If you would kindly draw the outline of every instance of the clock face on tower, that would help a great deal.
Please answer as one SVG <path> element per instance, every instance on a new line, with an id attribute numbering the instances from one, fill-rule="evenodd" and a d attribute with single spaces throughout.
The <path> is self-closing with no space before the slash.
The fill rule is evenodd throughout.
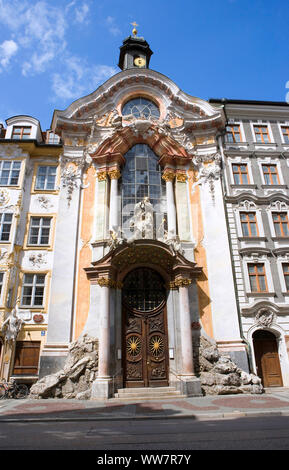
<path id="1" fill-rule="evenodd" d="M 145 58 L 140 57 L 136 57 L 134 60 L 134 65 L 138 67 L 144 67 L 146 65 L 146 61 Z"/>

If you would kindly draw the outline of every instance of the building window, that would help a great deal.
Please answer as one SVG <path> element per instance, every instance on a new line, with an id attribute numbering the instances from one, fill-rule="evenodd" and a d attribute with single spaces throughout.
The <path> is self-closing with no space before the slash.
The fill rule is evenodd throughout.
<path id="1" fill-rule="evenodd" d="M 263 263 L 251 264 L 252 263 L 248 264 L 248 271 L 250 284 L 251 292 L 266 292 L 268 291 L 267 286 L 267 284 L 265 272 L 265 267 Z"/>
<path id="2" fill-rule="evenodd" d="M 288 216 L 287 212 L 274 212 L 273 214 L 272 212 L 272 217 L 276 236 L 282 237 L 289 236 L 289 231 Z"/>
<path id="3" fill-rule="evenodd" d="M 29 234 L 28 245 L 49 245 L 50 230 L 51 226 L 51 222 L 52 218 L 50 217 L 31 217 L 30 222 Z"/>
<path id="4" fill-rule="evenodd" d="M 283 134 L 284 143 L 288 144 L 289 142 L 289 126 L 281 126 L 282 136 Z"/>
<path id="5" fill-rule="evenodd" d="M 256 217 L 256 213 L 254 212 L 242 212 L 241 214 L 240 212 L 240 217 L 242 229 L 243 236 L 249 237 L 258 236 L 258 229 Z"/>
<path id="6" fill-rule="evenodd" d="M 287 292 L 289 292 L 289 263 L 283 263 L 282 268 L 283 268 L 283 272 L 284 276 L 285 284 Z"/>
<path id="7" fill-rule="evenodd" d="M 13 375 L 36 375 L 38 372 L 38 367 L 40 352 L 40 341 L 17 341 L 16 344 L 15 357 L 14 362 Z"/>
<path id="8" fill-rule="evenodd" d="M 2 292 L 3 288 L 4 278 L 4 273 L 2 272 L 0 272 L 0 299 L 1 297 Z"/>
<path id="9" fill-rule="evenodd" d="M 5 186 L 14 186 L 18 185 L 19 175 L 20 175 L 21 161 L 9 161 L 3 160 L 5 161 L 0 161 L 0 185 Z"/>
<path id="10" fill-rule="evenodd" d="M 233 164 L 232 167 L 233 171 L 234 183 L 237 184 L 241 185 L 242 184 L 249 184 L 249 178 L 248 173 L 247 164 Z"/>
<path id="11" fill-rule="evenodd" d="M 38 307 L 43 305 L 44 298 L 45 278 L 45 274 L 28 274 L 24 274 L 21 301 L 21 305 L 25 307 Z"/>
<path id="12" fill-rule="evenodd" d="M 267 165 L 263 164 L 262 166 L 265 183 L 267 185 L 276 185 L 280 184 L 278 172 L 277 167 L 276 165 Z"/>
<path id="13" fill-rule="evenodd" d="M 12 135 L 12 139 L 29 139 L 31 135 L 31 126 L 13 126 Z"/>
<path id="14" fill-rule="evenodd" d="M 13 214 L 9 213 L 0 213 L 0 241 L 9 241 L 11 228 L 12 222 Z"/>
<path id="15" fill-rule="evenodd" d="M 48 132 L 47 135 L 46 143 L 51 144 L 60 144 L 60 137 L 56 134 L 52 132 Z"/>
<path id="16" fill-rule="evenodd" d="M 142 201 L 144 197 L 148 197 L 154 211 L 154 218 L 155 238 L 162 237 L 165 228 L 166 210 L 166 188 L 164 180 L 161 177 L 161 169 L 158 163 L 158 156 L 152 151 L 150 147 L 144 144 L 137 144 L 128 151 L 125 156 L 126 163 L 122 173 L 122 228 L 127 237 L 130 237 L 133 230 L 130 225 L 136 204 Z"/>
<path id="17" fill-rule="evenodd" d="M 232 125 L 226 127 L 227 133 L 227 141 L 230 142 L 234 143 L 238 142 L 242 142 L 240 127 L 239 125 Z"/>
<path id="18" fill-rule="evenodd" d="M 144 119 L 153 118 L 157 119 L 160 117 L 160 113 L 158 107 L 151 101 L 142 97 L 138 97 L 129 101 L 123 106 L 122 113 L 123 116 L 132 116 L 136 118 L 146 118 Z"/>
<path id="19" fill-rule="evenodd" d="M 55 166 L 39 166 L 38 168 L 35 187 L 36 190 L 54 190 L 55 188 L 56 176 L 57 167 Z"/>
<path id="20" fill-rule="evenodd" d="M 254 125 L 254 129 L 256 141 L 260 143 L 269 143 L 271 142 L 269 134 L 268 126 L 264 126 Z"/>

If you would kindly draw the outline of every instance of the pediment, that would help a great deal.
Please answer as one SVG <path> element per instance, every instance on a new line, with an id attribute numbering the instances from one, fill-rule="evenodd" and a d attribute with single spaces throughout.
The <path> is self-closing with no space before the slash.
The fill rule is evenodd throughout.
<path id="1" fill-rule="evenodd" d="M 160 121 L 171 121 L 171 127 L 193 132 L 195 129 L 222 128 L 225 124 L 225 119 L 222 107 L 213 105 L 204 100 L 186 94 L 172 81 L 167 77 L 157 72 L 147 69 L 138 70 L 134 69 L 129 69 L 113 76 L 92 93 L 75 101 L 65 111 L 55 110 L 51 128 L 58 132 L 65 130 L 84 131 L 89 132 L 94 122 L 103 127 L 110 127 L 111 113 L 117 111 L 121 115 L 121 103 L 131 95 L 154 96 L 163 106 L 162 114 Z"/>
<path id="2" fill-rule="evenodd" d="M 108 275 L 116 279 L 121 281 L 125 275 L 132 267 L 141 266 L 150 266 L 157 270 L 169 281 L 184 276 L 189 279 L 197 277 L 201 274 L 202 269 L 193 262 L 188 260 L 180 253 L 175 254 L 170 250 L 169 246 L 162 242 L 154 240 L 137 240 L 131 244 L 125 243 L 119 247 L 109 252 L 101 259 L 92 263 L 92 267 L 84 268 L 89 279 L 96 279 Z"/>

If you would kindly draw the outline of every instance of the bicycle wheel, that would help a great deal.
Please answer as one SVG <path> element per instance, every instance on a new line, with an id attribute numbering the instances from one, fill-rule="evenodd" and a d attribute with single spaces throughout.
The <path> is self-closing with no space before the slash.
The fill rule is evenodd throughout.
<path id="1" fill-rule="evenodd" d="M 19 384 L 21 385 L 17 385 L 15 389 L 14 396 L 17 399 L 23 399 L 27 397 L 29 393 L 29 391 L 28 387 L 24 384 Z"/>
<path id="2" fill-rule="evenodd" d="M 7 390 L 3 384 L 0 384 L 0 399 L 4 399 L 5 398 L 7 394 Z"/>

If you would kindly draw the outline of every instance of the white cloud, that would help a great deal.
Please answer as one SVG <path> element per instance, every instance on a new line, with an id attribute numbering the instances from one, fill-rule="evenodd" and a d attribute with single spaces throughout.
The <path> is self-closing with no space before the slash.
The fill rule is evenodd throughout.
<path id="1" fill-rule="evenodd" d="M 115 36 L 119 35 L 121 32 L 121 31 L 118 26 L 117 26 L 115 22 L 115 18 L 111 16 L 108 16 L 106 19 L 106 24 L 110 33 Z"/>
<path id="2" fill-rule="evenodd" d="M 4 0 L 0 0 L 0 8 L 1 12 L 0 19 L 0 23 L 4 24 L 13 33 L 13 37 L 17 40 L 18 46 L 21 47 L 23 60 L 22 73 L 26 76 L 45 71 L 47 66 L 66 48 L 65 35 L 67 28 L 67 24 L 65 15 L 61 8 L 53 6 L 45 1 L 32 2 L 13 0 L 8 1 Z"/>
<path id="3" fill-rule="evenodd" d="M 52 77 L 52 88 L 55 96 L 63 101 L 70 99 L 75 99 L 86 94 L 93 92 L 101 83 L 109 78 L 117 72 L 115 67 L 104 65 L 99 65 L 89 66 L 83 59 L 73 56 L 63 62 L 63 69 L 61 73 L 54 73 Z"/>
<path id="4" fill-rule="evenodd" d="M 6 40 L 1 44 L 0 45 L 0 58 L 1 56 L 0 63 L 1 67 L 4 69 L 9 65 L 11 59 L 16 53 L 18 49 L 18 47 L 17 43 L 13 40 Z"/>
<path id="5" fill-rule="evenodd" d="M 87 23 L 88 20 L 89 6 L 87 3 L 83 3 L 79 8 L 75 8 L 75 21 L 82 24 L 83 23 Z"/>
<path id="6" fill-rule="evenodd" d="M 1 51 L 0 58 L 0 72 L 6 68 L 13 65 L 13 58 L 18 51 L 17 62 L 20 66 L 23 77 L 28 77 L 45 72 L 51 83 L 53 95 L 62 101 L 78 98 L 83 95 L 94 91 L 101 83 L 119 71 L 114 67 L 103 65 L 90 65 L 83 58 L 72 54 L 69 48 L 68 38 L 74 25 L 83 26 L 89 21 L 91 0 L 70 0 L 64 7 L 59 3 L 46 0 L 0 0 L 0 24 L 10 31 L 11 39 L 0 44 Z M 105 23 L 111 34 L 117 35 L 120 31 L 113 16 L 107 16 Z"/>

